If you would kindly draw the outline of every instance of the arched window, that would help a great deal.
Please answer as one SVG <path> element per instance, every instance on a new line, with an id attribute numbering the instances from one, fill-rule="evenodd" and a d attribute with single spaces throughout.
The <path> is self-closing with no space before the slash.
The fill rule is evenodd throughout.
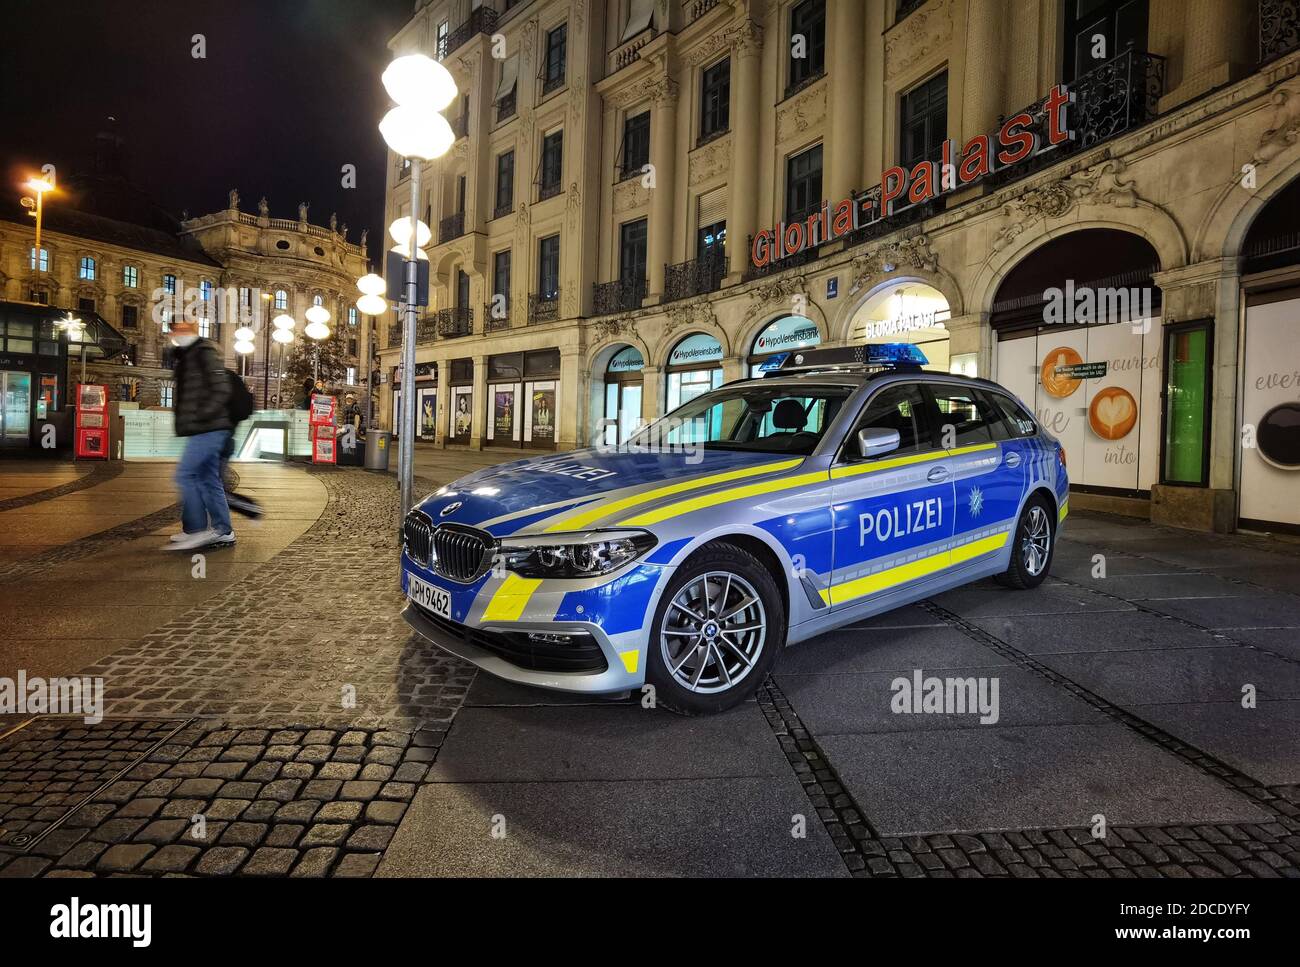
<path id="1" fill-rule="evenodd" d="M 40 262 L 39 271 L 44 272 L 49 272 L 49 253 L 47 248 L 42 247 L 40 251 Z M 36 251 L 33 246 L 30 250 L 30 266 L 33 270 L 37 270 L 37 262 Z"/>
<path id="2" fill-rule="evenodd" d="M 82 280 L 93 281 L 96 279 L 96 260 L 88 256 L 83 256 L 80 260 L 78 277 Z"/>
<path id="3" fill-rule="evenodd" d="M 754 341 L 748 360 L 752 376 L 760 375 L 760 366 L 766 357 L 776 352 L 785 352 L 817 346 L 821 341 L 821 334 L 816 324 L 807 318 L 796 315 L 787 315 L 774 320 L 760 332 Z"/>
<path id="4" fill-rule="evenodd" d="M 318 306 L 323 306 L 323 297 L 319 294 L 313 295 L 313 305 Z"/>
<path id="5" fill-rule="evenodd" d="M 605 442 L 612 445 L 625 441 L 635 432 L 641 420 L 644 358 L 638 349 L 632 346 L 625 346 L 611 357 L 605 376 Z"/>
<path id="6" fill-rule="evenodd" d="M 678 342 L 670 353 L 667 366 L 667 408 L 670 412 L 686 402 L 708 391 L 721 385 L 723 373 L 719 364 L 723 356 L 721 344 L 712 336 L 702 332 L 687 336 Z"/>
<path id="7" fill-rule="evenodd" d="M 282 311 L 287 310 L 288 306 L 288 299 L 286 290 L 279 289 L 275 292 L 274 299 L 274 309 Z"/>
<path id="8" fill-rule="evenodd" d="M 165 274 L 163 277 L 163 286 L 165 293 L 172 295 L 176 294 L 177 280 L 175 274 Z"/>

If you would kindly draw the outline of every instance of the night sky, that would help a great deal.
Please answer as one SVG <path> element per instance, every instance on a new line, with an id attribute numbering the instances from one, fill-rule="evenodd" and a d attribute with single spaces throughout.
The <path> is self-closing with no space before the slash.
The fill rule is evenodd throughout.
<path id="1" fill-rule="evenodd" d="M 383 242 L 384 147 L 376 126 L 389 103 L 379 78 L 390 57 L 387 42 L 413 13 L 414 0 L 3 0 L 6 40 L 0 62 L 0 167 L 7 190 L 47 160 L 58 165 L 60 174 L 90 166 L 96 132 L 112 126 L 125 140 L 126 175 L 177 217 L 187 208 L 191 216 L 226 208 L 229 189 L 240 189 L 242 211 L 256 213 L 257 199 L 267 196 L 273 217 L 296 218 L 299 201 L 310 202 L 309 221 L 324 225 L 335 210 L 354 243 L 368 227 L 372 254 Z M 357 188 L 341 187 L 341 167 L 348 162 L 357 166 Z M 205 34 L 207 59 L 193 59 L 191 37 Z"/>

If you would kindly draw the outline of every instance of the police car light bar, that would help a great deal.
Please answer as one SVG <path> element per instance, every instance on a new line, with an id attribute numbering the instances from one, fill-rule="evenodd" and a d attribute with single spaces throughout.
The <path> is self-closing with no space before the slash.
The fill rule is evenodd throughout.
<path id="1" fill-rule="evenodd" d="M 846 366 L 865 366 L 889 368 L 919 368 L 929 364 L 928 359 L 916 345 L 908 343 L 888 343 L 777 353 L 763 361 L 758 368 L 766 375 L 775 371 L 796 369 L 827 368 Z"/>

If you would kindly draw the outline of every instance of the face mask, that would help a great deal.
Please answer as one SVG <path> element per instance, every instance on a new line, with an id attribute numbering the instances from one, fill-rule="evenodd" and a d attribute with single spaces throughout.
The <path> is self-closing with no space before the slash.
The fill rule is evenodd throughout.
<path id="1" fill-rule="evenodd" d="M 172 344 L 178 347 L 188 347 L 198 340 L 198 335 L 176 335 L 171 338 Z"/>

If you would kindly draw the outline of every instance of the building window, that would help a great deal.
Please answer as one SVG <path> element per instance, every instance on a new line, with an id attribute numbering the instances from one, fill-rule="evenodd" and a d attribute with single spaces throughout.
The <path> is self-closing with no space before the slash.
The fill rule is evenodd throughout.
<path id="1" fill-rule="evenodd" d="M 511 250 L 505 250 L 494 254 L 493 275 L 493 294 L 501 298 L 503 307 L 508 308 L 510 299 Z"/>
<path id="2" fill-rule="evenodd" d="M 96 260 L 88 256 L 80 258 L 78 278 L 82 280 L 93 281 L 96 277 Z"/>
<path id="3" fill-rule="evenodd" d="M 174 384 L 170 382 L 164 382 L 160 384 L 160 405 L 169 408 L 173 406 L 173 402 Z"/>
<path id="4" fill-rule="evenodd" d="M 121 322 L 124 329 L 136 329 L 138 325 L 138 307 L 129 304 L 122 307 L 122 311 Z"/>
<path id="5" fill-rule="evenodd" d="M 540 169 L 540 198 L 544 199 L 552 197 L 560 192 L 562 181 L 563 144 L 563 131 L 556 131 L 544 136 L 542 147 Z"/>
<path id="6" fill-rule="evenodd" d="M 83 297 L 78 299 L 78 311 L 82 312 L 93 313 L 96 311 L 96 300 L 92 298 Z"/>
<path id="7" fill-rule="evenodd" d="M 791 39 L 787 96 L 822 75 L 825 69 L 825 0 L 804 0 L 790 11 L 790 33 Z"/>
<path id="8" fill-rule="evenodd" d="M 1163 482 L 1205 486 L 1208 481 L 1208 432 L 1210 412 L 1211 341 L 1209 323 L 1202 322 L 1167 328 L 1165 334 L 1165 392 Z"/>
<path id="9" fill-rule="evenodd" d="M 797 221 L 820 208 L 822 189 L 822 148 L 820 144 L 787 159 L 786 195 L 786 221 Z"/>
<path id="10" fill-rule="evenodd" d="M 622 225 L 620 229 L 620 280 L 625 285 L 641 285 L 646 277 L 647 251 L 647 220 L 643 218 Z"/>
<path id="11" fill-rule="evenodd" d="M 40 262 L 39 271 L 44 272 L 49 271 L 49 254 L 48 249 L 42 247 L 40 251 Z M 30 250 L 30 267 L 35 271 L 37 267 L 36 260 L 36 251 L 33 246 Z"/>
<path id="12" fill-rule="evenodd" d="M 460 308 L 467 308 L 470 303 L 470 279 L 467 273 L 462 269 L 457 269 L 456 306 Z"/>
<path id="13" fill-rule="evenodd" d="M 345 379 L 347 385 L 356 385 L 356 368 L 350 366 L 346 368 L 346 375 Z"/>
<path id="14" fill-rule="evenodd" d="M 699 229 L 697 239 L 697 257 L 702 258 L 721 254 L 725 247 L 726 231 L 726 221 L 718 221 Z"/>
<path id="15" fill-rule="evenodd" d="M 565 66 L 567 50 L 567 24 L 562 24 L 547 33 L 545 55 L 543 62 L 543 93 L 549 93 L 565 83 Z"/>
<path id="16" fill-rule="evenodd" d="M 538 293 L 541 298 L 548 301 L 558 298 L 559 288 L 560 253 L 560 236 L 557 234 L 540 239 L 539 245 Z"/>
<path id="17" fill-rule="evenodd" d="M 514 164 L 515 152 L 511 150 L 498 155 L 496 167 L 496 188 L 494 217 L 500 217 L 511 212 L 513 207 Z"/>
<path id="18" fill-rule="evenodd" d="M 619 179 L 624 180 L 638 175 L 649 162 L 650 140 L 650 112 L 647 110 L 634 116 L 630 116 L 625 119 L 624 127 L 621 164 L 619 168 Z"/>
<path id="19" fill-rule="evenodd" d="M 724 59 L 703 72 L 701 87 L 701 107 L 700 142 L 706 141 L 725 133 L 729 128 L 730 74 L 730 59 Z"/>
<path id="20" fill-rule="evenodd" d="M 280 311 L 286 311 L 288 307 L 287 293 L 283 290 L 276 290 L 274 297 L 274 309 Z"/>
<path id="21" fill-rule="evenodd" d="M 176 295 L 177 281 L 176 276 L 171 274 L 165 274 L 163 277 L 163 284 L 164 292 L 170 295 Z"/>
<path id="22" fill-rule="evenodd" d="M 138 268 L 127 264 L 123 269 L 123 285 L 127 288 L 138 288 Z"/>
<path id="23" fill-rule="evenodd" d="M 940 158 L 947 129 L 947 73 L 944 72 L 902 94 L 900 115 L 901 122 L 899 163 L 909 169 L 923 161 L 936 161 Z"/>
<path id="24" fill-rule="evenodd" d="M 1149 2 L 1145 0 L 1082 0 L 1078 3 L 1066 2 L 1065 7 L 1065 80 L 1072 81 L 1129 49 L 1145 51 L 1148 40 Z"/>
<path id="25" fill-rule="evenodd" d="M 351 328 L 356 328 L 358 324 L 358 309 L 354 306 L 348 306 L 347 315 L 348 326 Z"/>
<path id="26" fill-rule="evenodd" d="M 29 301 L 36 303 L 47 305 L 49 304 L 49 292 L 42 290 L 31 290 L 29 294 Z"/>
<path id="27" fill-rule="evenodd" d="M 211 301 L 213 288 L 211 281 L 207 280 L 201 280 L 200 289 L 200 297 L 202 301 L 206 303 Z"/>

